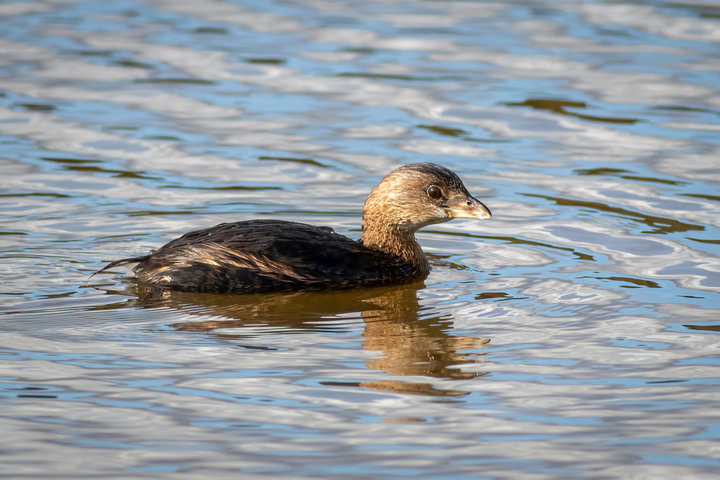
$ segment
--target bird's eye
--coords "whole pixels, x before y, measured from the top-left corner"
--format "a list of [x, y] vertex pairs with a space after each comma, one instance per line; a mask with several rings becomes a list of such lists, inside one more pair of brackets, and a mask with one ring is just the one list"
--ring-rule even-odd
[[436, 185], [432, 185], [428, 187], [427, 192], [427, 193], [430, 198], [436, 199], [441, 197], [442, 193], [441, 189], [437, 186]]

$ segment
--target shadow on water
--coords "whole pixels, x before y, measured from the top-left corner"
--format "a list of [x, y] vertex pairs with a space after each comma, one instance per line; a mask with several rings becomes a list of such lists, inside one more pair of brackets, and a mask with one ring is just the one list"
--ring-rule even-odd
[[[337, 319], [355, 319], [363, 321], [362, 350], [383, 353], [380, 357], [375, 356], [364, 361], [367, 367], [395, 376], [424, 376], [433, 378], [465, 380], [485, 375], [487, 372], [467, 372], [457, 367], [473, 363], [482, 363], [485, 353], [476, 351], [490, 341], [486, 338], [452, 335], [453, 323], [451, 315], [438, 313], [420, 304], [416, 292], [425, 286], [422, 282], [409, 285], [334, 292], [305, 292], [276, 294], [220, 295], [179, 292], [152, 292], [135, 285], [130, 292], [138, 297], [136, 305], [145, 308], [169, 308], [198, 319], [171, 324], [173, 328], [182, 331], [212, 333], [224, 339], [241, 340], [249, 336], [241, 330], [262, 327], [279, 328], [283, 331], [338, 332]], [[458, 396], [470, 393], [462, 390], [441, 390], [425, 382], [407, 382], [391, 379], [371, 382], [323, 382], [328, 385], [354, 386], [386, 391], [441, 396]], [[252, 346], [247, 348], [274, 349], [270, 347]]]

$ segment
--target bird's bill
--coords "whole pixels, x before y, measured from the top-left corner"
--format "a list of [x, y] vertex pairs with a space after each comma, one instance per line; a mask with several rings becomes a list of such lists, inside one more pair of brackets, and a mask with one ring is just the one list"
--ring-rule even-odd
[[447, 210], [451, 218], [466, 218], [487, 219], [491, 218], [492, 215], [489, 209], [480, 201], [468, 195], [469, 196], [457, 197], [450, 199], [447, 206]]

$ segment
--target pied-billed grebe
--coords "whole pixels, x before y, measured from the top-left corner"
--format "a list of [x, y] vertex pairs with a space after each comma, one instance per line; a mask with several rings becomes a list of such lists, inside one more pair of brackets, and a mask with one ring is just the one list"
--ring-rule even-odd
[[184, 291], [250, 293], [277, 291], [331, 289], [406, 283], [423, 279], [429, 274], [430, 266], [414, 236], [415, 231], [424, 226], [444, 222], [454, 218], [491, 218], [489, 208], [470, 195], [457, 175], [442, 166], [428, 163], [403, 165], [385, 176], [366, 199], [363, 212], [361, 237], [357, 242], [336, 233], [330, 228], [277, 220], [256, 220], [227, 223], [185, 234], [145, 256], [116, 260], [99, 271], [127, 263], [138, 263], [133, 270], [139, 282], [157, 288]]

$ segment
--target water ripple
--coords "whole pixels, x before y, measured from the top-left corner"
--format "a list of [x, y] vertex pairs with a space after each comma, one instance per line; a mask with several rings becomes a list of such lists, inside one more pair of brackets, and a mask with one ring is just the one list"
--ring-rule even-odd
[[[12, 477], [94, 478], [207, 474], [219, 478], [441, 478], [710, 478], [719, 467], [717, 414], [720, 209], [720, 91], [717, 80], [718, 10], [707, 2], [518, 2], [294, 1], [100, 2], [92, 0], [0, 3], [0, 316], [0, 395], [4, 403], [2, 429], [11, 441], [3, 451], [3, 472]], [[124, 269], [90, 278], [107, 260], [142, 254], [187, 231], [227, 221], [269, 217], [327, 225], [357, 239], [364, 198], [380, 178], [397, 165], [420, 160], [452, 167], [495, 214], [491, 222], [456, 221], [422, 230], [418, 235], [434, 269], [424, 283], [360, 291], [246, 296], [156, 294], [128, 280]]]

